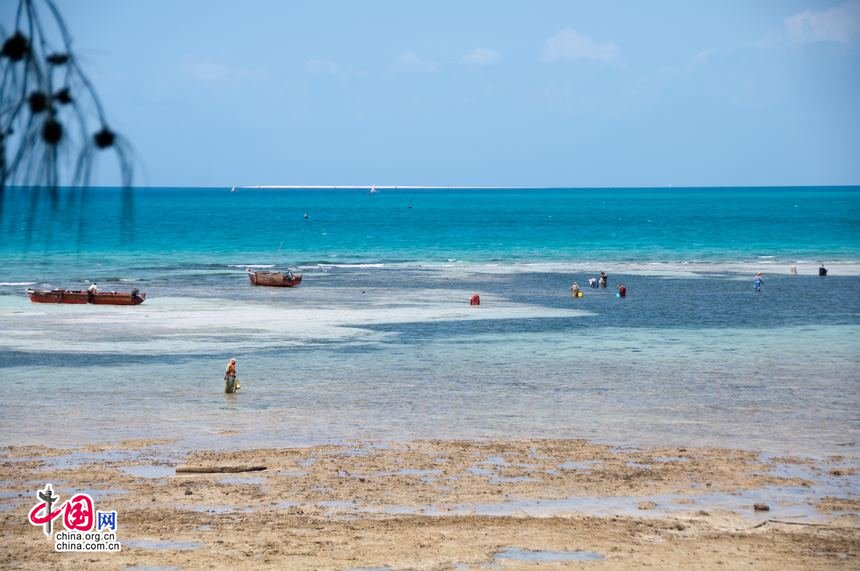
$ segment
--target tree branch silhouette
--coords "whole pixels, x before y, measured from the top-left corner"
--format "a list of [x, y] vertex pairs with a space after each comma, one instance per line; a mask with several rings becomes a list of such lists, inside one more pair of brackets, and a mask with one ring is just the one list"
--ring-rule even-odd
[[[48, 189], [54, 197], [61, 182], [73, 186], [88, 186], [97, 155], [102, 152], [113, 152], [117, 158], [123, 186], [131, 187], [133, 175], [132, 151], [128, 141], [110, 128], [103, 106], [91, 81], [83, 71], [72, 48], [72, 38], [60, 13], [53, 0], [19, 0], [13, 32], [0, 29], [2, 48], [0, 52], [0, 98], [0, 194], [6, 186], [23, 186]], [[67, 180], [61, 180], [67, 174]]]

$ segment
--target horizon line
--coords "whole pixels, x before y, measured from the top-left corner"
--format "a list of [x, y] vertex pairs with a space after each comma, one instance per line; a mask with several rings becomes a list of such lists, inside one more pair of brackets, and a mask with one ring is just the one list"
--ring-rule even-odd
[[[569, 186], [525, 186], [457, 185], [234, 185], [229, 188], [242, 189], [381, 189], [395, 190], [400, 189], [424, 189], [435, 190], [452, 189], [475, 190], [533, 190], [568, 189], [572, 190], [583, 189], [673, 189], [716, 188], [825, 188], [860, 187], [860, 183], [856, 184], [815, 184], [779, 185], [775, 184], [747, 185], [649, 185]], [[219, 187], [184, 187], [187, 188], [221, 188]]]
[[[85, 186], [59, 185], [55, 188], [67, 189], [94, 188], [157, 188], [220, 189], [237, 190], [241, 189], [284, 190], [310, 189], [317, 190], [401, 190], [534, 190], [576, 190], [649, 189], [728, 189], [807, 188], [860, 188], [860, 183], [852, 184], [769, 184], [747, 185], [646, 185], [639, 186], [627, 185], [593, 186], [534, 186], [444, 185], [317, 185], [221, 185], [211, 186], [189, 185], [185, 186], [161, 185], [133, 185], [126, 187], [119, 185], [91, 185]], [[6, 188], [48, 188], [43, 185], [6, 185]]]

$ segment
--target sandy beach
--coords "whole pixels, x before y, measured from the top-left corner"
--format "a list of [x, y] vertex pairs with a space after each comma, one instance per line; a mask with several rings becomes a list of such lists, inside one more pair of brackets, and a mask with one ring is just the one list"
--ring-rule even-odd
[[[36, 446], [6, 447], [2, 450], [2, 562], [2, 568], [37, 568], [140, 569], [165, 568], [318, 569], [485, 569], [606, 567], [805, 569], [856, 568], [860, 543], [860, 503], [851, 491], [857, 484], [856, 459], [838, 455], [816, 460], [800, 457], [766, 458], [746, 450], [705, 448], [617, 448], [576, 440], [523, 439], [519, 440], [430, 440], [399, 442], [359, 442], [311, 447], [174, 453], [170, 441], [141, 440], [71, 449], [54, 449]], [[37, 503], [36, 491], [50, 481], [62, 500], [79, 491], [91, 494], [98, 509], [116, 510], [121, 554], [55, 554], [52, 543], [27, 522], [27, 512]], [[188, 466], [200, 469], [266, 467], [255, 472], [184, 474], [175, 469]], [[768, 511], [755, 510], [753, 504], [766, 504]]]

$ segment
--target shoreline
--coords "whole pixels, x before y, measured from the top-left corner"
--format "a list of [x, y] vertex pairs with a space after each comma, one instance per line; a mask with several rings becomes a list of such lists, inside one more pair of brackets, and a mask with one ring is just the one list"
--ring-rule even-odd
[[[806, 259], [792, 260], [768, 256], [758, 260], [731, 259], [725, 260], [662, 261], [658, 260], [639, 261], [609, 260], [561, 260], [539, 261], [518, 259], [506, 260], [465, 260], [453, 258], [445, 260], [393, 260], [385, 259], [363, 260], [299, 260], [291, 263], [277, 264], [267, 260], [254, 260], [246, 262], [231, 260], [215, 264], [192, 259], [180, 267], [165, 267], [164, 272], [180, 269], [205, 275], [214, 272], [229, 274], [245, 275], [247, 269], [272, 269], [290, 267], [313, 277], [321, 277], [332, 271], [348, 270], [373, 271], [405, 270], [450, 273], [456, 276], [537, 273], [553, 273], [597, 275], [602, 270], [616, 277], [634, 276], [676, 278], [723, 277], [727, 279], [749, 279], [756, 273], [802, 278], [819, 277], [818, 270], [822, 260], [828, 271], [827, 277], [860, 277], [860, 260], [830, 260], [823, 256], [816, 261]], [[0, 278], [0, 287], [30, 286], [49, 283], [32, 276], [15, 275]], [[130, 275], [118, 279], [118, 283], [142, 283], [146, 281]], [[101, 281], [109, 283], [115, 280], [96, 277]], [[791, 275], [791, 266], [796, 267], [798, 274]], [[141, 273], [133, 268], [130, 274]]]
[[[357, 441], [313, 447], [172, 452], [170, 440], [138, 440], [66, 450], [37, 446], [0, 448], [3, 488], [0, 503], [4, 567], [36, 568], [47, 562], [72, 565], [86, 557], [88, 568], [114, 568], [118, 565], [179, 565], [187, 567], [359, 569], [364, 568], [451, 569], [527, 565], [534, 556], [557, 567], [576, 565], [576, 553], [588, 553], [617, 569], [645, 564], [712, 568], [744, 562], [759, 568], [853, 567], [860, 547], [860, 507], [857, 458], [834, 455], [820, 462], [793, 456], [767, 458], [758, 453], [739, 449], [674, 447], [620, 448], [579, 440], [534, 439], [472, 440]], [[56, 554], [40, 530], [26, 523], [26, 513], [47, 481], [62, 498], [83, 490], [92, 495], [98, 509], [117, 509], [122, 554]], [[176, 474], [176, 466], [266, 466], [264, 471], [241, 473]], [[769, 511], [753, 510], [754, 503], [767, 503]]]

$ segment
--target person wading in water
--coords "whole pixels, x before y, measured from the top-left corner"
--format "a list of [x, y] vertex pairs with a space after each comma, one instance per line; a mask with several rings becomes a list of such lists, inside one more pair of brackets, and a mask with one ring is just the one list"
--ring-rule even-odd
[[224, 377], [225, 383], [225, 393], [234, 393], [240, 389], [240, 384], [236, 377], [236, 358], [231, 358], [226, 368]]

